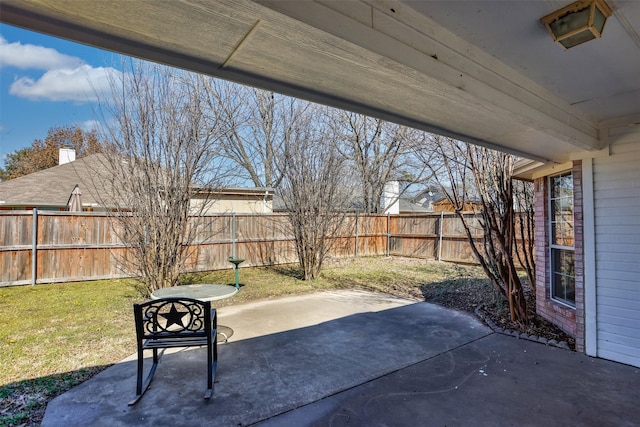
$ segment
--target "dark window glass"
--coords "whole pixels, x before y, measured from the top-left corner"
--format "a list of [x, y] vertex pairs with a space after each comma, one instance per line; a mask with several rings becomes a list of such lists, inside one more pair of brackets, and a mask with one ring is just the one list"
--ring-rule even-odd
[[549, 216], [550, 220], [551, 242], [551, 297], [575, 307], [575, 265], [573, 248], [574, 244], [573, 187], [572, 173], [568, 173], [550, 178], [550, 209]]
[[570, 250], [552, 249], [552, 297], [562, 301], [571, 305], [575, 305], [575, 271], [574, 252]]

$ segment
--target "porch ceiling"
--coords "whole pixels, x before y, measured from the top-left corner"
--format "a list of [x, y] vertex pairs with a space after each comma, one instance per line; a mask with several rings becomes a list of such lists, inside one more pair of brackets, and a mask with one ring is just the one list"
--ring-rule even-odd
[[0, 0], [0, 21], [99, 47], [268, 89], [356, 111], [469, 141], [508, 150], [536, 160], [565, 162], [574, 152], [599, 150], [609, 143], [609, 127], [640, 125], [640, 2], [629, 0], [606, 0], [615, 11], [605, 28], [603, 37], [566, 51], [554, 44], [538, 19], [571, 2], [566, 0], [530, 1], [399, 1], [367, 0], [358, 1], [186, 0], [175, 1], [113, 0], [106, 2], [78, 0]]

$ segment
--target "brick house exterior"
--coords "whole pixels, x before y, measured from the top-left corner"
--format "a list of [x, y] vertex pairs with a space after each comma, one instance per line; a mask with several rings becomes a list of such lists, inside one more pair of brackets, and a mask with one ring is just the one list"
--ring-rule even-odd
[[550, 243], [549, 211], [549, 177], [539, 177], [534, 180], [535, 196], [535, 224], [536, 254], [536, 309], [538, 314], [571, 335], [576, 338], [576, 351], [584, 352], [584, 263], [583, 242], [582, 163], [579, 159], [573, 162], [571, 170], [573, 176], [574, 204], [574, 245], [575, 267], [575, 308], [563, 304], [552, 299], [550, 293], [550, 282], [551, 274], [549, 241]]

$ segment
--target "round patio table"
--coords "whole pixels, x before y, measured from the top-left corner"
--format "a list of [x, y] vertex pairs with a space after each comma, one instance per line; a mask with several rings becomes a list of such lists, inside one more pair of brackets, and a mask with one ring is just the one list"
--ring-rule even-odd
[[191, 285], [174, 286], [157, 290], [152, 293], [152, 299], [166, 298], [185, 297], [197, 299], [203, 301], [210, 301], [219, 300], [231, 297], [238, 293], [238, 289], [235, 287], [230, 285], [214, 284], [193, 284]]
[[[238, 289], [234, 286], [217, 284], [194, 284], [190, 285], [175, 286], [154, 291], [151, 296], [152, 299], [167, 298], [185, 297], [197, 299], [203, 301], [212, 301], [219, 300], [231, 297], [238, 293]], [[227, 343], [229, 337], [233, 336], [233, 330], [227, 326], [218, 325], [218, 329], [217, 334], [222, 336], [224, 339], [221, 343]]]

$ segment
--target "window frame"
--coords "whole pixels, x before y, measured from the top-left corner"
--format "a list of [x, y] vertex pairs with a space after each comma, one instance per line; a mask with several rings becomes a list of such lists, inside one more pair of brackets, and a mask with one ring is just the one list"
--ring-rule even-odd
[[[554, 213], [555, 201], [563, 199], [554, 193], [554, 180], [561, 177], [567, 176], [571, 176], [571, 209], [574, 214], [575, 210], [575, 193], [573, 181], [573, 170], [568, 170], [563, 172], [549, 176], [547, 182], [549, 190], [548, 195], [548, 208], [547, 212], [548, 216], [549, 244], [549, 298], [555, 302], [566, 306], [575, 310], [575, 284], [576, 280], [575, 271], [575, 265], [572, 271], [573, 275], [563, 273], [560, 268], [556, 268], [555, 255], [561, 251], [571, 253], [575, 262], [575, 225], [575, 214], [572, 218], [572, 232], [571, 241], [574, 243], [570, 246], [566, 244], [559, 244], [555, 243], [558, 228], [554, 226], [554, 222], [557, 226], [558, 222], [554, 221], [555, 217]], [[566, 297], [566, 285], [556, 283], [556, 278], [557, 274], [570, 278], [573, 282], [574, 295], [572, 300], [556, 296], [557, 286], [561, 286]]]

